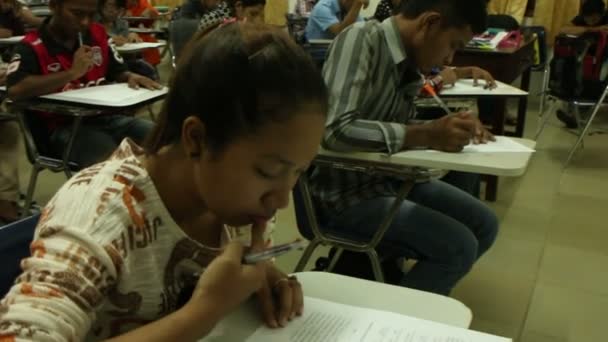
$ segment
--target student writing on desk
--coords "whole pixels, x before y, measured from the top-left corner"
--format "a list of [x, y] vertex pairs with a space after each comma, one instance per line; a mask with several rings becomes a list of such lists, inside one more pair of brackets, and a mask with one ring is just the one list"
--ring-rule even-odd
[[[157, 126], [144, 150], [130, 140], [124, 140], [111, 158], [73, 176], [50, 201], [41, 216], [31, 257], [23, 261], [23, 273], [0, 306], [0, 339], [74, 341], [110, 339], [114, 341], [196, 341], [210, 332], [214, 325], [251, 294], [257, 292], [260, 313], [269, 327], [283, 326], [303, 312], [302, 286], [295, 277], [289, 277], [268, 261], [261, 261], [255, 266], [241, 266], [242, 243], [250, 244], [254, 250], [264, 248], [271, 233], [265, 223], [277, 210], [287, 206], [292, 188], [316, 155], [323, 134], [327, 108], [327, 92], [322, 79], [307, 55], [287, 34], [273, 28], [245, 23], [233, 23], [196, 38], [176, 71]], [[202, 277], [190, 283], [194, 275], [202, 272]]]
[[[93, 0], [54, 0], [49, 3], [53, 15], [45, 21], [39, 30], [29, 33], [17, 47], [9, 67], [8, 84], [8, 95], [15, 100], [23, 100], [50, 93], [88, 86], [93, 86], [105, 81], [128, 82], [131, 87], [161, 88], [159, 84], [145, 77], [128, 71], [119, 54], [109, 45], [105, 30], [101, 25], [91, 22], [97, 10], [97, 2]], [[71, 156], [72, 161], [83, 167], [89, 166], [110, 153], [124, 137], [131, 137], [140, 143], [153, 127], [153, 123], [147, 120], [118, 115], [106, 115], [84, 119], [76, 137]], [[53, 150], [60, 156], [67, 144], [72, 128], [66, 117], [45, 113], [28, 113], [32, 119], [42, 121], [48, 130]], [[82, 46], [79, 40], [82, 36]]]
[[[485, 0], [409, 0], [400, 10], [399, 14], [381, 23], [374, 21], [355, 24], [339, 35], [331, 46], [323, 71], [330, 93], [330, 107], [324, 143], [325, 148], [342, 151], [362, 151], [395, 153], [412, 148], [426, 146], [437, 150], [458, 152], [472, 140], [486, 141], [490, 136], [478, 120], [469, 114], [463, 113], [446, 116], [426, 124], [407, 124], [414, 114], [413, 98], [418, 94], [422, 84], [420, 73], [429, 73], [433, 67], [449, 65], [456, 49], [464, 47], [474, 33], [484, 32], [487, 13]], [[494, 242], [498, 228], [497, 217], [487, 206], [469, 194], [441, 181], [435, 180], [415, 185], [400, 210], [381, 243], [379, 252], [385, 256], [414, 256], [418, 261], [412, 270], [402, 278], [400, 285], [447, 295], [458, 281], [469, 271], [475, 262]], [[326, 168], [317, 168], [311, 177], [312, 191], [319, 204], [320, 214], [325, 222], [324, 227], [357, 238], [369, 239], [384, 218], [396, 195], [400, 182], [393, 179]]]
[[[136, 32], [129, 32], [129, 27], [128, 22], [121, 17], [125, 13], [126, 7], [126, 0], [99, 0], [98, 5], [99, 9], [97, 21], [103, 25], [111, 39], [111, 43], [117, 46], [122, 46], [128, 43], [137, 43], [143, 41]], [[127, 56], [126, 61], [129, 70], [155, 80], [159, 79], [155, 68], [143, 59], [136, 56]]]

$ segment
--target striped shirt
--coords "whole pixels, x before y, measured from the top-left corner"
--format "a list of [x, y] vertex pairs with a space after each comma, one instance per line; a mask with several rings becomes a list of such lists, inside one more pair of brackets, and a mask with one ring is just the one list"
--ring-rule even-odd
[[[330, 106], [323, 143], [324, 148], [341, 151], [358, 151], [396, 153], [403, 149], [407, 128], [405, 124], [413, 117], [415, 111], [414, 100], [422, 85], [422, 80], [418, 70], [409, 63], [395, 19], [389, 18], [383, 22], [373, 21], [354, 24], [337, 36], [330, 49], [322, 72], [330, 93]], [[322, 214], [329, 215], [335, 214], [363, 200], [383, 195], [394, 195], [395, 191], [386, 177], [372, 176], [366, 174], [319, 167], [313, 173], [311, 180], [313, 194], [319, 201]]]

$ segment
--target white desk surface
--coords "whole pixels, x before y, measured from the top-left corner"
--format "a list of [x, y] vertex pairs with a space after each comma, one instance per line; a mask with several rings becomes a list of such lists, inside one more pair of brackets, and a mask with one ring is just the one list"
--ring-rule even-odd
[[20, 42], [25, 36], [23, 35], [19, 36], [14, 36], [7, 38], [0, 38], [0, 45], [7, 45], [16, 44]]
[[[500, 176], [519, 176], [523, 174], [526, 169], [533, 152], [500, 152], [486, 153], [482, 152], [470, 153], [465, 152], [457, 153], [450, 153], [433, 151], [417, 150], [413, 150], [397, 153], [390, 156], [384, 153], [348, 152], [350, 153], [335, 152], [322, 149], [319, 153], [320, 156], [335, 157], [352, 161], [370, 162], [387, 165], [409, 167], [418, 167], [485, 174]], [[532, 149], [534, 149], [536, 142], [531, 140], [518, 138], [510, 138], [514, 141]]]
[[160, 90], [150, 90], [142, 88], [138, 89], [129, 88], [126, 83], [113, 84], [84, 88], [41, 96], [40, 98], [60, 101], [78, 104], [82, 104], [109, 107], [127, 107], [153, 99], [164, 96], [168, 90], [167, 86]]
[[[401, 314], [463, 328], [468, 328], [472, 319], [472, 314], [469, 308], [455, 299], [426, 292], [365, 280], [324, 272], [302, 272], [297, 274], [298, 279], [302, 285], [305, 296], [318, 298], [344, 304], [393, 312]], [[210, 335], [199, 342], [224, 342], [243, 341], [252, 334], [263, 323], [254, 303], [247, 303], [231, 314], [220, 323]]]
[[121, 46], [116, 46], [115, 48], [118, 52], [123, 53], [133, 53], [143, 51], [149, 49], [159, 48], [165, 46], [166, 42], [162, 41], [160, 42], [148, 42], [132, 43], [128, 43]]
[[443, 88], [439, 95], [442, 97], [468, 97], [491, 96], [521, 97], [527, 96], [529, 94], [522, 90], [496, 80], [497, 87], [493, 89], [484, 89], [485, 81], [482, 80], [478, 81], [478, 86], [474, 86], [474, 79], [462, 79], [457, 81], [454, 86]]

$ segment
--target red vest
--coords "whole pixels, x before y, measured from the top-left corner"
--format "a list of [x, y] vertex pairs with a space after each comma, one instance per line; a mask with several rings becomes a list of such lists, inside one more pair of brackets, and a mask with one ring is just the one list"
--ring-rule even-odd
[[[91, 24], [89, 33], [91, 38], [90, 45], [93, 51], [95, 65], [81, 78], [68, 83], [57, 90], [57, 92], [97, 85], [104, 81], [108, 70], [110, 48], [108, 42], [108, 38], [104, 27], [96, 23]], [[68, 70], [71, 68], [73, 60], [73, 54], [63, 52], [56, 55], [50, 55], [47, 48], [39, 37], [39, 33], [37, 30], [29, 33], [24, 37], [23, 41], [32, 47], [37, 56], [42, 75]]]

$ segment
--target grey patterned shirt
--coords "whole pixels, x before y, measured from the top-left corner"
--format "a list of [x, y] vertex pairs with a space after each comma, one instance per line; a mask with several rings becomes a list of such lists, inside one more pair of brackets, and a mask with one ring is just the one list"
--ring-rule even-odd
[[[390, 18], [383, 22], [373, 21], [356, 23], [337, 36], [331, 46], [323, 70], [323, 75], [330, 93], [330, 105], [323, 144], [326, 149], [342, 151], [359, 151], [396, 153], [403, 149], [407, 128], [406, 124], [415, 114], [414, 100], [422, 85], [422, 79], [418, 71], [408, 63], [407, 56], [394, 18]], [[384, 177], [318, 167], [313, 173], [311, 178], [312, 192], [318, 201], [322, 214], [329, 215], [335, 214], [363, 200], [383, 195], [394, 195], [395, 193], [390, 181]]]

